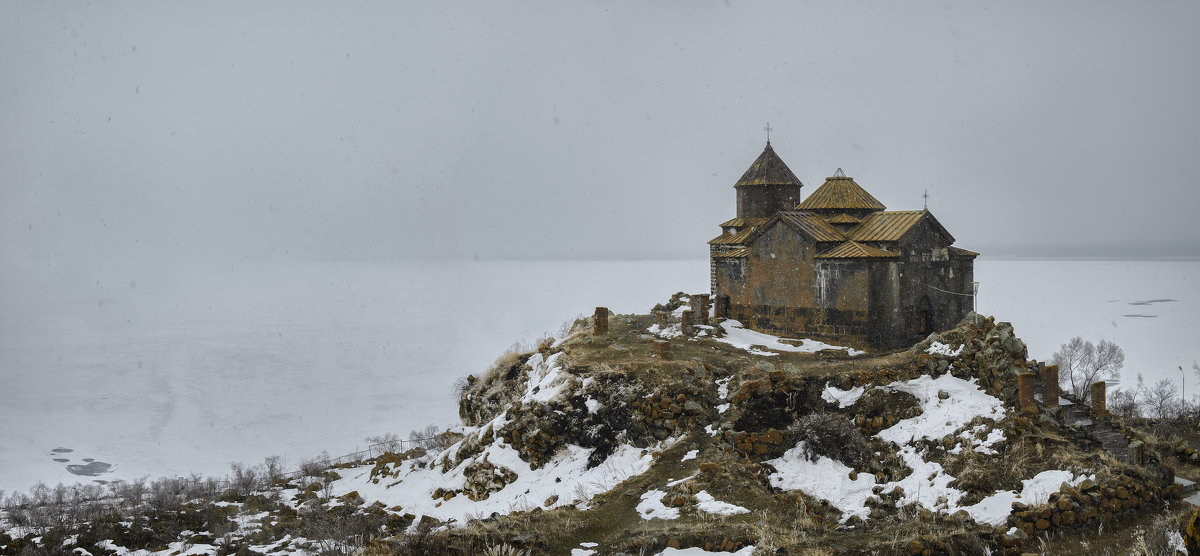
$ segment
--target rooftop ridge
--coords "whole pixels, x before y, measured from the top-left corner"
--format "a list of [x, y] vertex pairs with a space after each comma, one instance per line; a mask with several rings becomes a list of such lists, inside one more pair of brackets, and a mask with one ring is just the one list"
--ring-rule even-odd
[[768, 142], [763, 151], [735, 184], [734, 187], [738, 187], [762, 185], [789, 185], [804, 186], [800, 180], [781, 159], [776, 153], [770, 143]]

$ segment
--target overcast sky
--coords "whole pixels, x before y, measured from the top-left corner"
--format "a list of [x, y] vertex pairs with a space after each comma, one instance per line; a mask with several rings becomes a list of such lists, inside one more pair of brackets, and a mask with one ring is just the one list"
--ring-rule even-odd
[[0, 5], [0, 254], [8, 264], [114, 264], [120, 261], [300, 259], [391, 259], [421, 257], [703, 257], [719, 223], [735, 214], [734, 183], [764, 148], [764, 123], [771, 121], [773, 146], [811, 192], [840, 166], [891, 209], [919, 209], [927, 187], [930, 208], [964, 248], [1003, 255], [1200, 255], [1200, 70], [1200, 2], [900, 2], [686, 2], [413, 2], [349, 3], [5, 2]]

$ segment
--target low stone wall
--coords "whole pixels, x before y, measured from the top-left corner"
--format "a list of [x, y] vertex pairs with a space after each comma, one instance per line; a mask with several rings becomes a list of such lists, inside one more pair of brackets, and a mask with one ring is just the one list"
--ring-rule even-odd
[[732, 304], [728, 309], [728, 316], [754, 329], [781, 335], [801, 336], [843, 344], [847, 344], [857, 348], [867, 347], [868, 333], [866, 314], [860, 311], [844, 311], [799, 307], [756, 306]]
[[1164, 500], [1181, 498], [1181, 486], [1174, 484], [1164, 487], [1128, 476], [1102, 484], [1086, 479], [1077, 488], [1064, 484], [1059, 491], [1050, 495], [1046, 504], [1030, 506], [1017, 502], [1012, 503], [1013, 511], [1009, 516], [1003, 532], [996, 531], [1001, 536], [1005, 554], [1019, 554], [1026, 539], [1037, 534], [1049, 534], [1060, 528], [1075, 529], [1087, 527], [1110, 526], [1116, 520], [1131, 516], [1141, 511], [1160, 507]]

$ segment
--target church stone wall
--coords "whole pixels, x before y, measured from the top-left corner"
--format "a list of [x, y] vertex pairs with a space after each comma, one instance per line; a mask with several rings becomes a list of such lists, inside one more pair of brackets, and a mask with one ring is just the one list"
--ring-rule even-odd
[[743, 218], [767, 218], [773, 216], [776, 212], [793, 210], [800, 200], [802, 185], [757, 185], [737, 187], [737, 216]]

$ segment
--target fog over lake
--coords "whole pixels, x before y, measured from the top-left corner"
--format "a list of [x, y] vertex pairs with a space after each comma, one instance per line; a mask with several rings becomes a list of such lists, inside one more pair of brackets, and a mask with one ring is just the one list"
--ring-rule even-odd
[[[364, 446], [366, 436], [456, 422], [451, 385], [462, 375], [481, 372], [514, 342], [529, 343], [600, 304], [621, 312], [645, 311], [674, 292], [708, 290], [707, 242], [735, 212], [733, 185], [768, 141], [811, 192], [840, 167], [893, 211], [929, 208], [963, 248], [979, 252], [980, 310], [1011, 321], [1039, 360], [1072, 336], [1118, 341], [1128, 353], [1125, 378], [1193, 380], [1199, 273], [1200, 73], [1192, 70], [1200, 44], [1200, 3], [1190, 1], [1014, 3], [575, 2], [153, 3], [98, 3], [7, 2], [0, 13], [0, 489], [23, 489], [35, 483], [225, 472], [229, 463], [280, 454], [290, 466], [327, 449], [333, 456]], [[1000, 257], [1090, 257], [1097, 260], [1019, 260]]]
[[[24, 489], [36, 482], [128, 479], [148, 475], [225, 474], [231, 461], [255, 463], [270, 455], [281, 455], [289, 467], [324, 450], [335, 456], [366, 447], [365, 437], [458, 423], [452, 383], [469, 372], [478, 375], [515, 342], [526, 346], [602, 304], [619, 313], [645, 312], [677, 291], [707, 291], [707, 261], [678, 261], [529, 261], [366, 263], [303, 263], [191, 269], [170, 275], [113, 275], [88, 284], [46, 276], [44, 281], [5, 284], [24, 302], [7, 306], [0, 321], [0, 372], [5, 378], [0, 404], [0, 490]], [[1012, 322], [1036, 359], [1043, 360], [1071, 336], [1117, 341], [1127, 352], [1126, 383], [1140, 370], [1150, 383], [1164, 377], [1178, 382], [1182, 365], [1194, 393], [1200, 393], [1200, 379], [1189, 368], [1200, 357], [1187, 316], [1200, 311], [1195, 283], [1200, 277], [1200, 262], [1142, 261], [1039, 261], [983, 259], [977, 262], [981, 311]], [[97, 462], [114, 466], [95, 477], [70, 473]]]

